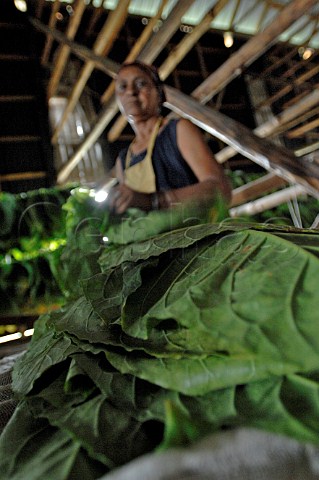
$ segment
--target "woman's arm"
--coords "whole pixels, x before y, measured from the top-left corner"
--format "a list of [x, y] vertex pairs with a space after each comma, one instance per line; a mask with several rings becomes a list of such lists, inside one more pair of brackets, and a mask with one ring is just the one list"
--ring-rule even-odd
[[124, 177], [121, 163], [118, 158], [116, 162], [116, 175], [120, 183], [114, 190], [111, 200], [112, 208], [119, 214], [124, 213], [127, 208], [132, 207], [140, 208], [147, 211], [156, 208], [164, 209], [189, 200], [207, 201], [212, 200], [220, 193], [228, 203], [231, 197], [231, 187], [222, 167], [218, 164], [206, 143], [200, 130], [188, 120], [184, 119], [180, 119], [177, 123], [177, 145], [183, 157], [194, 173], [199, 182], [185, 187], [184, 187], [154, 194], [146, 194], [134, 191], [126, 185], [123, 180]]
[[177, 145], [183, 157], [194, 173], [198, 180], [198, 184], [193, 185], [172, 191], [177, 200], [183, 201], [192, 196], [196, 196], [197, 198], [206, 197], [208, 195], [215, 196], [217, 191], [229, 202], [231, 198], [231, 188], [230, 183], [226, 176], [222, 167], [215, 159], [204, 138], [201, 131], [192, 123], [185, 119], [180, 119], [177, 124]]

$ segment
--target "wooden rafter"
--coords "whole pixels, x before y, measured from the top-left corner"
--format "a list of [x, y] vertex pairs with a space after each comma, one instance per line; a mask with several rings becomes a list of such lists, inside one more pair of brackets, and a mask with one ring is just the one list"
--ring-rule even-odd
[[115, 78], [118, 70], [118, 64], [110, 59], [108, 58], [104, 58], [99, 55], [95, 54], [92, 50], [87, 47], [83, 45], [68, 39], [64, 34], [54, 29], [51, 29], [38, 20], [36, 19], [30, 19], [30, 21], [34, 26], [35, 28], [44, 33], [49, 34], [58, 42], [65, 45], [69, 46], [72, 53], [85, 62], [91, 62], [94, 64], [94, 68], [98, 69], [102, 71], [113, 78]]
[[[286, 180], [300, 182], [305, 189], [312, 194], [316, 196], [317, 195], [318, 183], [317, 171], [307, 171], [306, 172], [308, 166], [302, 162], [302, 164], [297, 166], [290, 163], [286, 164], [276, 149], [275, 150], [279, 157], [279, 166], [273, 158], [265, 157], [269, 163], [270, 167], [270, 171], [274, 171], [282, 176]], [[277, 31], [278, 35], [294, 22], [293, 17], [298, 19], [298, 13], [297, 15], [296, 10], [301, 3], [301, 0], [295, 0], [294, 2], [290, 2], [288, 6], [284, 7], [270, 26], [266, 27], [265, 31], [260, 34], [257, 34], [255, 38], [259, 37], [259, 42], [264, 39], [265, 43], [263, 46], [264, 50], [261, 49], [257, 54], [260, 55], [267, 49], [273, 44], [270, 42], [266, 44], [266, 37], [261, 36], [266, 32], [270, 35], [270, 32], [273, 32], [271, 37], [274, 37], [274, 31]], [[73, 165], [76, 158], [80, 159], [80, 157], [85, 153], [85, 148], [92, 144], [98, 137], [102, 132], [112, 116], [117, 109], [116, 105], [113, 98], [109, 96], [109, 101], [106, 105], [102, 110], [101, 114], [97, 123], [99, 134], [97, 137], [97, 132], [94, 132], [95, 128], [93, 128], [93, 133], [90, 138], [85, 139], [85, 140], [78, 152], [77, 151], [73, 159]], [[143, 59], [143, 53], [146, 57], [146, 61], [149, 63], [153, 63], [152, 54], [156, 59], [156, 49], [150, 47], [153, 41], [153, 46], [162, 50], [164, 43], [160, 44], [159, 41], [157, 46], [154, 38], [160, 38], [155, 34], [152, 39], [148, 43], [143, 50], [142, 54], [139, 57]], [[259, 150], [260, 145], [254, 145], [251, 151], [251, 146], [247, 146], [245, 140], [243, 145], [235, 145], [235, 149], [241, 153], [246, 152], [248, 158], [251, 158], [252, 152], [255, 148], [258, 156], [259, 154], [262, 158], [265, 152]], [[99, 55], [95, 52], [92, 54], [97, 56], [92, 60], [94, 64], [94, 68], [98, 66], [100, 67], [111, 70], [111, 75], [113, 78], [116, 73], [116, 68], [112, 70], [112, 65], [111, 68], [105, 66], [108, 62], [105, 63], [98, 59]], [[190, 109], [185, 115], [199, 125], [202, 120], [198, 120], [198, 111]], [[204, 129], [210, 133], [217, 127], [212, 125], [211, 118], [207, 118], [207, 124]], [[171, 73], [170, 68], [172, 67], [168, 67], [166, 73], [164, 67], [163, 63], [159, 70], [162, 78], [165, 79], [165, 76], [167, 72]], [[189, 42], [190, 48], [194, 46], [193, 40], [194, 42], [195, 36], [192, 39], [190, 34], [185, 37], [185, 41]], [[186, 47], [184, 52], [180, 45], [178, 46], [180, 50], [176, 49], [179, 53], [181, 55], [180, 59], [184, 58], [184, 57], [188, 51]], [[270, 179], [269, 181], [271, 185], [273, 182], [283, 182], [282, 178], [278, 178], [274, 180], [273, 174], [269, 174]], [[275, 134], [277, 127], [277, 134], [280, 127], [283, 128], [284, 124], [283, 122], [279, 127], [277, 123], [277, 126], [272, 129], [272, 133], [268, 133], [269, 136]], [[305, 4], [309, 10], [314, 3], [309, 0], [305, 0], [306, 1], [302, 2], [305, 8]], [[172, 65], [176, 66], [179, 60], [174, 65], [174, 61], [173, 56], [170, 60], [168, 56], [168, 60], [166, 61], [166, 65]], [[201, 27], [203, 30], [202, 22], [197, 26], [193, 30], [194, 32], [198, 26], [197, 35]], [[238, 139], [231, 138], [230, 145], [233, 145]], [[242, 63], [240, 69], [249, 65], [250, 60], [248, 63]], [[290, 160], [295, 162], [294, 156], [289, 152]], [[180, 107], [178, 105], [171, 109], [177, 111]], [[289, 10], [288, 7], [292, 8], [290, 4], [294, 4], [293, 11]], [[232, 60], [237, 59], [236, 54], [232, 55]], [[278, 23], [278, 17], [279, 19], [282, 15], [282, 21]], [[206, 119], [206, 109], [203, 115]], [[63, 183], [61, 174], [59, 177], [62, 183]], [[264, 187], [267, 182], [265, 177], [264, 182]], [[221, 0], [215, 5], [223, 3], [222, 2]], [[231, 80], [228, 74], [227, 81]], [[221, 138], [219, 133], [216, 137]], [[239, 74], [241, 70], [234, 73]], [[171, 108], [171, 106], [168, 101], [168, 106]], [[272, 38], [273, 42], [277, 38]], [[199, 87], [203, 89], [203, 84]], [[82, 59], [83, 57], [83, 49], [82, 51]], [[204, 125], [200, 125], [202, 129]], [[260, 157], [256, 162], [260, 161]], [[178, 2], [179, 5], [183, 2]], [[252, 41], [250, 40], [245, 45]], [[242, 50], [241, 53], [246, 52]], [[283, 120], [284, 116], [280, 119]], [[280, 32], [280, 28], [283, 29]], [[166, 32], [167, 35], [170, 32]], [[113, 108], [113, 114], [111, 113]], [[232, 20], [236, 17], [234, 16]], [[252, 61], [256, 58], [256, 56]], [[179, 98], [177, 94], [177, 98]], [[287, 119], [287, 115], [285, 118]], [[294, 120], [296, 121], [296, 117]], [[71, 166], [70, 164], [68, 168]], [[306, 170], [302, 170], [305, 168]]]
[[319, 72], [319, 65], [315, 66], [310, 70], [301, 75], [294, 80], [294, 82], [291, 82], [275, 94], [270, 97], [259, 104], [258, 107], [259, 108], [262, 106], [268, 105], [273, 103], [277, 101], [290, 92], [297, 86], [301, 86], [301, 85], [305, 84], [306, 81], [311, 79], [316, 76]]
[[[41, 60], [42, 65], [46, 65], [48, 61], [53, 41], [52, 35], [48, 35], [46, 41]], [[49, 28], [52, 29], [54, 28], [57, 21], [57, 13], [59, 12], [60, 6], [60, 0], [55, 0], [55, 1], [52, 6], [52, 9], [49, 21]]]
[[270, 142], [265, 139], [261, 139], [252, 133], [248, 128], [216, 111], [200, 104], [194, 99], [166, 85], [167, 106], [176, 113], [191, 120], [202, 129], [231, 146], [237, 151], [269, 171], [272, 171], [279, 176], [289, 181], [302, 185], [307, 192], [319, 199], [319, 165], [311, 164], [300, 159], [297, 161], [292, 153], [283, 147], [279, 147]]
[[[127, 16], [130, 0], [121, 0], [115, 10], [110, 13], [94, 45], [93, 50], [96, 55], [105, 56], [110, 50], [112, 45], [124, 23]], [[57, 142], [58, 136], [64, 125], [69, 115], [74, 109], [94, 68], [94, 64], [92, 61], [88, 61], [81, 70], [78, 80], [73, 88], [65, 110], [59, 123], [57, 126], [52, 138], [53, 143]]]
[[152, 36], [150, 40], [146, 45], [138, 57], [142, 61], [146, 63], [152, 63], [157, 57], [164, 47], [169, 41], [178, 28], [179, 28], [182, 16], [183, 16], [194, 2], [194, 0], [179, 0], [176, 4], [167, 18], [163, 23], [161, 29], [156, 34]]
[[279, 35], [282, 33], [300, 17], [304, 13], [305, 9], [311, 9], [317, 2], [317, 0], [294, 0], [287, 5], [278, 15], [273, 22], [269, 25], [260, 33], [250, 39], [218, 69], [207, 78], [192, 94], [196, 98], [202, 103], [206, 103], [234, 79], [241, 74], [243, 68], [248, 66], [274, 44]]
[[[289, 128], [290, 122], [296, 121], [298, 118], [314, 106], [318, 104], [319, 100], [319, 87], [309, 94], [298, 103], [283, 111], [282, 113], [268, 121], [258, 126], [254, 131], [255, 134], [260, 137], [270, 137], [276, 134], [282, 133], [284, 130]], [[229, 159], [236, 154], [236, 151], [230, 147], [226, 147], [215, 154], [216, 159], [220, 163], [222, 163]]]
[[[70, 51], [70, 47], [66, 44], [61, 44], [58, 52], [56, 62], [54, 67], [53, 72], [48, 85], [48, 98], [51, 98], [55, 93], [62, 75], [67, 63], [69, 57]], [[84, 12], [86, 8], [85, 0], [77, 0], [74, 8], [74, 12], [71, 18], [67, 29], [66, 36], [69, 40], [73, 40], [77, 32]], [[49, 37], [53, 38], [52, 36]]]

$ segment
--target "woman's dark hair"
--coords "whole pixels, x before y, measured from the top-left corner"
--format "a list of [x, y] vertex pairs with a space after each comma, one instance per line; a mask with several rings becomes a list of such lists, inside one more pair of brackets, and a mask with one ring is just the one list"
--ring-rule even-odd
[[164, 85], [162, 81], [159, 76], [157, 69], [152, 65], [147, 64], [143, 62], [137, 60], [132, 62], [122, 64], [119, 70], [119, 72], [123, 69], [127, 67], [133, 66], [138, 68], [146, 74], [147, 74], [155, 86], [158, 92], [160, 101], [160, 105], [162, 106], [166, 100], [166, 98], [164, 90]]

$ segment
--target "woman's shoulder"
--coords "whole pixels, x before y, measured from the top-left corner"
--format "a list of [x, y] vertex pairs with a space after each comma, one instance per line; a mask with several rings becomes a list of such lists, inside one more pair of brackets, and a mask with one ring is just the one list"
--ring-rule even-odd
[[171, 117], [173, 118], [168, 118], [164, 119], [163, 125], [163, 129], [162, 130], [172, 131], [176, 131], [176, 129], [181, 130], [190, 130], [194, 128], [197, 128], [191, 121], [185, 118], [181, 117]]
[[161, 128], [160, 134], [163, 134], [164, 138], [167, 135], [176, 137], [176, 134], [177, 124], [180, 122], [181, 118], [172, 117], [174, 118], [165, 118], [163, 121], [162, 130]]

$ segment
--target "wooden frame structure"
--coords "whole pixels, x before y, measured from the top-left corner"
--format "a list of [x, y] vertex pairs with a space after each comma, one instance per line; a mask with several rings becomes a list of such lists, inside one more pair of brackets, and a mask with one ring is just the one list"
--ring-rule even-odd
[[[318, 118], [319, 83], [310, 83], [319, 72], [319, 66], [307, 67], [307, 60], [302, 61], [306, 71], [298, 75], [298, 66], [292, 65], [282, 76], [294, 75], [294, 81], [267, 98], [267, 104], [272, 105], [297, 87], [303, 86], [302, 92], [291, 100], [280, 113], [252, 131], [207, 105], [213, 98], [219, 94], [237, 77], [241, 76], [248, 67], [278, 42], [279, 36], [293, 26], [307, 11], [313, 22], [312, 34], [298, 47], [305, 49], [311, 39], [317, 35], [319, 16], [316, 0], [291, 0], [286, 6], [277, 4], [277, 14], [267, 26], [263, 26], [272, 2], [265, 0], [257, 0], [251, 6], [251, 10], [263, 4], [263, 13], [259, 20], [260, 31], [249, 39], [218, 68], [205, 79], [189, 96], [166, 84], [167, 107], [177, 114], [189, 118], [201, 128], [219, 140], [225, 146], [215, 155], [220, 164], [238, 153], [266, 169], [265, 178], [234, 190], [232, 203], [234, 216], [237, 206], [290, 183], [295, 184], [299, 187], [287, 190], [286, 196], [280, 193], [276, 201], [272, 195], [269, 205], [304, 192], [319, 199], [319, 165], [315, 162], [310, 162], [296, 151], [275, 145], [271, 140], [284, 132], [290, 140], [318, 130], [319, 122]], [[64, 33], [55, 28], [56, 15], [62, 4], [57, 0], [51, 2], [51, 14], [47, 25], [42, 20], [44, 0], [38, 3], [36, 18], [30, 19], [34, 26], [47, 36], [41, 62], [48, 64], [53, 42], [59, 43], [58, 53], [51, 67], [52, 73], [48, 86], [48, 98], [54, 94], [66, 68], [71, 54], [83, 60], [83, 67], [73, 87], [60, 123], [53, 134], [52, 143], [56, 142], [63, 125], [79, 99], [94, 69], [99, 69], [111, 78], [115, 78], [119, 65], [107, 57], [119, 32], [126, 22], [130, 1], [124, 0], [118, 3], [116, 8], [108, 13], [105, 23], [100, 29], [92, 49], [74, 40], [80, 28], [84, 12], [87, 7], [85, 0], [76, 0], [73, 5], [73, 12]], [[127, 56], [128, 61], [138, 58], [151, 64], [164, 49], [180, 26], [182, 17], [195, 0], [180, 0], [164, 19], [163, 12], [167, 6], [167, 1], [162, 0], [156, 13], [149, 21]], [[112, 82], [101, 96], [101, 109], [95, 125], [74, 154], [58, 173], [57, 181], [61, 184], [66, 182], [70, 173], [88, 150], [113, 121], [106, 133], [110, 142], [116, 141], [125, 127], [125, 120], [121, 117], [114, 121], [118, 110], [114, 95], [114, 87]], [[228, 0], [218, 0], [186, 37], [170, 52], [159, 68], [160, 77], [165, 80], [211, 27], [211, 22], [228, 4]], [[228, 25], [229, 32], [234, 30], [241, 0], [239, 0]], [[88, 28], [93, 29], [102, 14], [102, 7], [95, 10]], [[318, 141], [309, 139], [306, 152], [318, 150]], [[279, 56], [269, 67], [268, 72], [280, 67], [283, 61]], [[159, 20], [163, 24], [157, 33], [153, 33]], [[290, 51], [296, 53], [297, 46]], [[267, 200], [262, 202], [267, 207]]]

